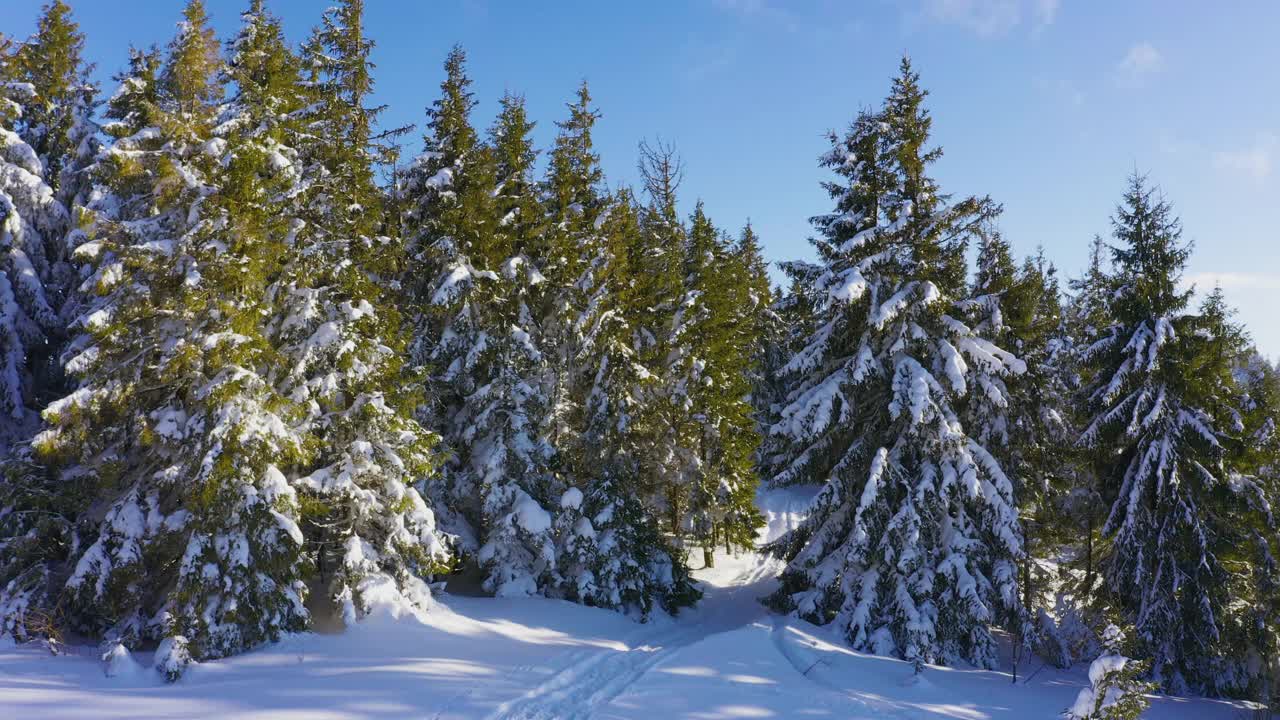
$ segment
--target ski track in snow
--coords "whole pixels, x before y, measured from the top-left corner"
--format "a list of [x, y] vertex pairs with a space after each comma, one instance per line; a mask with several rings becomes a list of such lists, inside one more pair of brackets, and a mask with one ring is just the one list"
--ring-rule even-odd
[[[740, 557], [720, 557], [720, 563], [746, 564], [726, 581], [717, 581], [724, 570], [708, 569], [700, 570], [704, 595], [696, 609], [688, 612], [689, 617], [661, 623], [660, 627], [642, 631], [627, 641], [627, 651], [598, 650], [573, 653], [547, 680], [517, 699], [503, 704], [485, 720], [586, 720], [622, 694], [652, 670], [684, 649], [717, 634], [732, 631], [764, 618], [768, 614], [758, 601], [771, 587], [780, 567], [779, 561], [748, 552]], [[781, 507], [762, 507], [767, 520], [763, 541], [770, 541], [795, 526], [810, 501], [806, 494], [786, 493], [778, 496]]]
[[677, 627], [653, 634], [626, 651], [603, 651], [575, 653], [568, 664], [546, 681], [523, 696], [498, 708], [487, 720], [541, 720], [589, 718], [594, 711], [622, 693], [652, 668], [683, 648], [702, 639], [687, 628]]

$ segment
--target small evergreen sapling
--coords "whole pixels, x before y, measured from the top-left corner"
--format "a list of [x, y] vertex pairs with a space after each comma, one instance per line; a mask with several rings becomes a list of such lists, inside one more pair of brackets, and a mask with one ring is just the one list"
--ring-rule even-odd
[[1137, 720], [1151, 703], [1146, 695], [1155, 690], [1155, 685], [1141, 679], [1147, 671], [1146, 663], [1134, 661], [1122, 654], [1121, 647], [1124, 640], [1124, 633], [1114, 625], [1109, 625], [1103, 633], [1103, 652], [1091, 663], [1088, 673], [1091, 687], [1080, 690], [1074, 703], [1062, 716], [1067, 720]]

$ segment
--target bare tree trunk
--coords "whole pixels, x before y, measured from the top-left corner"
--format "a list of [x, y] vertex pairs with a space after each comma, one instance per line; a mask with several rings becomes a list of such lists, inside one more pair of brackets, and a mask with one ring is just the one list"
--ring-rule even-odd
[[714, 521], [711, 525], [711, 531], [708, 539], [703, 548], [704, 564], [705, 568], [714, 568], [714, 552], [715, 548], [717, 527]]
[[1094, 583], [1093, 578], [1094, 571], [1093, 564], [1093, 517], [1091, 512], [1087, 515], [1086, 542], [1086, 562], [1085, 585], [1085, 595], [1084, 599], [1086, 607], [1091, 604], [1092, 596], [1092, 591]]

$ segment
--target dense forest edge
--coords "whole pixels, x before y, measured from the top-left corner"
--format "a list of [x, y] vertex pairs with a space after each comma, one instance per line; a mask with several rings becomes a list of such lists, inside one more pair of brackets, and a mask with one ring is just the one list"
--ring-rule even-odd
[[852, 648], [915, 663], [993, 667], [1006, 635], [1018, 659], [1094, 666], [1070, 717], [1136, 717], [1149, 690], [1271, 701], [1280, 669], [1280, 536], [1273, 508], [1280, 499], [1280, 371], [1255, 349], [1219, 287], [1199, 294], [1181, 281], [1192, 251], [1173, 206], [1147, 176], [1134, 172], [1080, 273], [1064, 279], [1043, 251], [1019, 260], [999, 230], [1000, 204], [988, 196], [951, 196], [929, 174], [939, 157], [922, 79], [905, 56], [883, 100], [856, 113], [820, 160], [831, 205], [812, 217], [814, 260], [781, 262], [786, 287], [773, 287], [760, 240], [749, 222], [726, 230], [698, 204], [681, 214], [683, 163], [673, 144], [639, 143], [639, 188], [607, 184], [591, 136], [600, 115], [585, 81], [570, 96], [551, 147], [535, 148], [523, 97], [508, 93], [487, 130], [476, 127], [464, 49], [455, 47], [419, 130], [381, 127], [361, 0], [340, 0], [297, 48], [262, 0], [251, 1], [233, 38], [216, 38], [201, 0], [190, 0], [168, 45], [134, 50], [109, 96], [89, 80], [83, 36], [66, 2], [54, 0], [26, 41], [0, 34], [0, 638], [40, 643], [99, 642], [106, 656], [147, 647], [171, 681], [192, 663], [237, 654], [323, 622], [353, 623], [383, 603], [427, 608], [447, 582], [501, 597], [544, 596], [627, 613], [640, 621], [695, 605], [701, 595], [690, 569], [714, 563], [713, 549], [753, 550], [764, 519], [754, 501], [759, 487], [818, 486], [805, 520], [761, 549], [786, 563], [769, 608], [835, 630]]

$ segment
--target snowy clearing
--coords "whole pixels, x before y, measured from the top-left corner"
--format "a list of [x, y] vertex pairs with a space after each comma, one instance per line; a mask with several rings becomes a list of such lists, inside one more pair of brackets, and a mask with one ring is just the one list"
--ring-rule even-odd
[[[1085, 664], [1064, 672], [1045, 667], [1026, 684], [1012, 685], [1008, 672], [931, 668], [915, 683], [908, 663], [852, 652], [821, 628], [769, 614], [757, 601], [775, 583], [776, 562], [748, 554], [733, 558], [719, 554], [714, 568], [697, 572], [706, 596], [694, 611], [642, 625], [615, 613], [552, 600], [442, 596], [437, 607], [423, 617], [376, 615], [341, 635], [304, 634], [241, 656], [194, 666], [177, 684], [167, 685], [151, 670], [149, 653], [114, 663], [115, 677], [107, 677], [93, 647], [80, 647], [58, 658], [32, 646], [0, 649], [0, 718], [405, 718], [518, 720], [660, 718], [913, 718], [968, 720], [1058, 717], [1087, 683]], [[1242, 706], [1202, 699], [1157, 698], [1146, 716], [1157, 720], [1237, 718]], [[774, 491], [761, 496], [770, 538], [794, 524], [808, 499], [803, 492]]]

